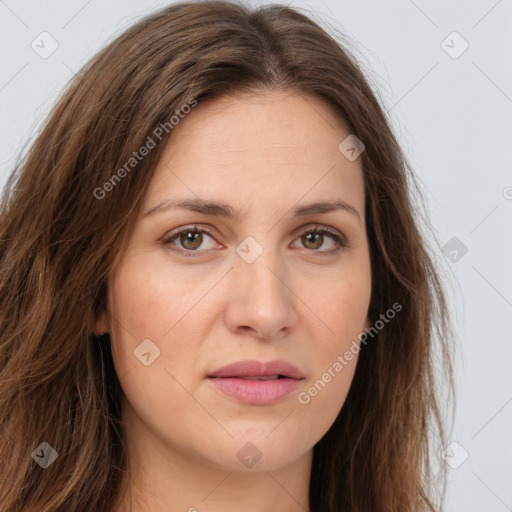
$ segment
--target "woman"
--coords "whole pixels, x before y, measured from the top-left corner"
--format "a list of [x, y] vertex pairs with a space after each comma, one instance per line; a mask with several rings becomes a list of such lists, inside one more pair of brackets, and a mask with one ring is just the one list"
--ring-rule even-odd
[[434, 372], [444, 371], [452, 386], [448, 315], [439, 275], [420, 230], [412, 198], [413, 176], [379, 104], [352, 56], [316, 23], [293, 8], [275, 5], [254, 10], [222, 1], [176, 3], [141, 20], [100, 51], [72, 81], [28, 153], [9, 178], [1, 206], [0, 248], [1, 362], [0, 416], [5, 433], [1, 449], [0, 503], [2, 511], [103, 511], [210, 510], [352, 512], [439, 510], [444, 484], [442, 467], [432, 471], [430, 455], [446, 438]]

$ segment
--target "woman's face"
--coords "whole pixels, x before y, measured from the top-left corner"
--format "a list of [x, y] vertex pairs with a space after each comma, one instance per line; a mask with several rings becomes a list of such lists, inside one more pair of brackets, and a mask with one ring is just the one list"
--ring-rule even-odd
[[[365, 200], [361, 158], [347, 159], [337, 146], [350, 135], [326, 103], [317, 97], [279, 91], [256, 96], [232, 96], [201, 103], [177, 124], [147, 190], [142, 210], [125, 255], [108, 281], [108, 314], [98, 319], [97, 328], [110, 331], [115, 368], [126, 398], [122, 414], [131, 444], [140, 447], [236, 471], [277, 469], [311, 454], [311, 449], [329, 429], [343, 405], [353, 377], [357, 359], [358, 334], [366, 327], [371, 287], [369, 250], [365, 230]], [[305, 208], [320, 202], [339, 202], [340, 208]], [[343, 356], [352, 347], [352, 360]], [[189, 205], [178, 207], [171, 204], [184, 201]], [[177, 228], [187, 228], [182, 234], [176, 235]], [[313, 233], [314, 228], [332, 231]]]

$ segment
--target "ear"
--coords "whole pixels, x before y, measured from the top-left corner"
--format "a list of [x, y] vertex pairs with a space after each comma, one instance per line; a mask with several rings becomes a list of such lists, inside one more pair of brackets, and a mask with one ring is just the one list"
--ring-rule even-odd
[[109, 324], [107, 315], [105, 311], [101, 311], [101, 312], [97, 318], [96, 317], [94, 328], [95, 334], [99, 335], [109, 331]]

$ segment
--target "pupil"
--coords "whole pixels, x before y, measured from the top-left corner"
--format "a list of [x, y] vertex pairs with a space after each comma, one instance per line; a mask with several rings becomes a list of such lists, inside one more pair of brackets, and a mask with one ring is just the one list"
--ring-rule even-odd
[[319, 238], [323, 235], [316, 233], [309, 233], [306, 237], [308, 243], [313, 243], [314, 248], [321, 246], [321, 242], [320, 244], [317, 243]]
[[[197, 243], [198, 238], [201, 234], [199, 233], [189, 232], [183, 235], [185, 240], [182, 239], [182, 244], [188, 249], [193, 249], [197, 248], [200, 244], [201, 243], [201, 239], [199, 237], [199, 243]], [[185, 244], [192, 244], [192, 246], [188, 246]]]

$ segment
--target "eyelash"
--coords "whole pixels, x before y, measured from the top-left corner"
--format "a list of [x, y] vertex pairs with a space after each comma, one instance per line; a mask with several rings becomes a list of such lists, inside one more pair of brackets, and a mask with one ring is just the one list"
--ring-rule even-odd
[[[205, 251], [191, 250], [185, 250], [177, 247], [171, 248], [168, 247], [174, 239], [178, 238], [182, 233], [205, 233], [209, 236], [214, 239], [214, 236], [208, 229], [195, 227], [186, 226], [176, 230], [176, 231], [162, 240], [162, 245], [170, 250], [177, 252], [187, 257], [195, 257], [199, 253]], [[315, 226], [314, 228], [305, 229], [297, 238], [299, 238], [307, 234], [326, 234], [335, 240], [338, 246], [334, 249], [328, 251], [310, 250], [324, 256], [333, 254], [344, 248], [348, 247], [348, 244], [343, 236], [336, 231], [326, 226], [319, 229]]]

